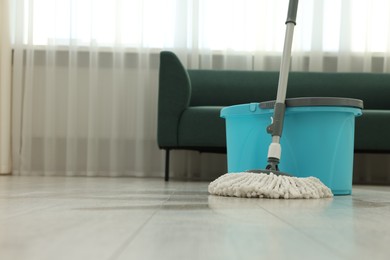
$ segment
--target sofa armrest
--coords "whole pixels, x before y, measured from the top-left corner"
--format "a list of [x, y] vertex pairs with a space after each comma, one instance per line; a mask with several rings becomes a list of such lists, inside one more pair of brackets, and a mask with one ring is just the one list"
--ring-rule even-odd
[[169, 148], [178, 146], [178, 127], [181, 114], [189, 105], [191, 92], [191, 83], [187, 72], [176, 55], [171, 52], [163, 51], [160, 55], [159, 82], [158, 109], [158, 144], [160, 148]]

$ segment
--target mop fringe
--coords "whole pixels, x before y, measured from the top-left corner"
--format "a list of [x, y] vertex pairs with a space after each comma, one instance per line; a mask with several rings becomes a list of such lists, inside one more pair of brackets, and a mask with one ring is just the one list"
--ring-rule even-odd
[[240, 173], [228, 173], [221, 176], [209, 184], [208, 189], [209, 193], [214, 195], [235, 197], [258, 198], [285, 199], [311, 199], [328, 198], [333, 197], [332, 191], [316, 177], [308, 177], [302, 178], [280, 175], [260, 173], [242, 172]]

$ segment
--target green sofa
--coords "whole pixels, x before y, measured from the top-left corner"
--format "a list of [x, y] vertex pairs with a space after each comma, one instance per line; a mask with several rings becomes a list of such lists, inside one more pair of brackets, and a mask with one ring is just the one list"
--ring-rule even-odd
[[[223, 107], [238, 104], [274, 100], [276, 96], [278, 78], [279, 72], [259, 71], [195, 70], [186, 69], [175, 54], [164, 50], [160, 55], [159, 81], [158, 120], [158, 134], [157, 138], [159, 147], [166, 150], [165, 180], [169, 180], [169, 150], [178, 149], [194, 150], [202, 152], [226, 152], [225, 127], [224, 119], [220, 118], [220, 111]], [[355, 137], [355, 152], [366, 152], [381, 153], [390, 151], [390, 74], [356, 73], [328, 73], [306, 72], [291, 72], [289, 76], [289, 83], [287, 98], [300, 97], [344, 97], [360, 99], [364, 101], [363, 115], [356, 120]]]

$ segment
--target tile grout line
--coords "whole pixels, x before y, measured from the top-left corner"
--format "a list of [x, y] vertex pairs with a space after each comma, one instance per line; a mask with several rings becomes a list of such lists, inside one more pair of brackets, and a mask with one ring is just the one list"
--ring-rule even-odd
[[137, 236], [142, 230], [149, 222], [162, 208], [167, 201], [169, 201], [174, 193], [174, 191], [173, 191], [168, 198], [161, 203], [160, 207], [153, 212], [145, 221], [145, 222], [141, 224], [139, 228], [128, 237], [119, 247], [112, 255], [112, 256], [107, 259], [109, 260], [115, 260], [119, 258], [127, 247], [132, 243]]
[[337, 249], [332, 248], [325, 244], [320, 241], [314, 237], [313, 237], [305, 232], [302, 231], [298, 228], [293, 225], [293, 224], [282, 218], [277, 215], [269, 210], [259, 206], [262, 209], [278, 219], [284, 223], [291, 227], [299, 233], [310, 239], [314, 241], [325, 248], [332, 253], [336, 253], [337, 255], [337, 257], [345, 257], [342, 252], [341, 252], [336, 248]]
[[14, 214], [13, 215], [9, 215], [4, 217], [0, 217], [0, 222], [4, 221], [8, 221], [9, 219], [26, 215], [37, 212], [38, 211], [46, 210], [48, 209], [55, 208], [59, 206], [65, 204], [62, 202], [60, 203], [58, 203], [51, 205], [43, 207], [39, 207], [27, 210], [23, 212]]

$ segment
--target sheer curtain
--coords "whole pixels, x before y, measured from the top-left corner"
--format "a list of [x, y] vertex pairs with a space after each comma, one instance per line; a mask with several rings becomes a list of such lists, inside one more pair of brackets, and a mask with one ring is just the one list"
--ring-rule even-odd
[[9, 9], [8, 0], [0, 0], [0, 174], [9, 174], [11, 171], [11, 104], [11, 52], [12, 52], [10, 39], [9, 16]]
[[[209, 69], [278, 70], [284, 35], [284, 21], [289, 0], [44, 0], [14, 0], [10, 17], [12, 26], [13, 60], [12, 124], [13, 130], [12, 144], [14, 174], [37, 175], [138, 176], [163, 176], [164, 153], [157, 148], [156, 140], [159, 50], [173, 50], [187, 67]], [[345, 71], [390, 72], [390, 35], [389, 4], [387, 0], [301, 0], [298, 12], [297, 26], [294, 40], [292, 69], [304, 71]], [[220, 175], [225, 169], [225, 155], [201, 154], [176, 150], [172, 157], [172, 175], [198, 178]]]

